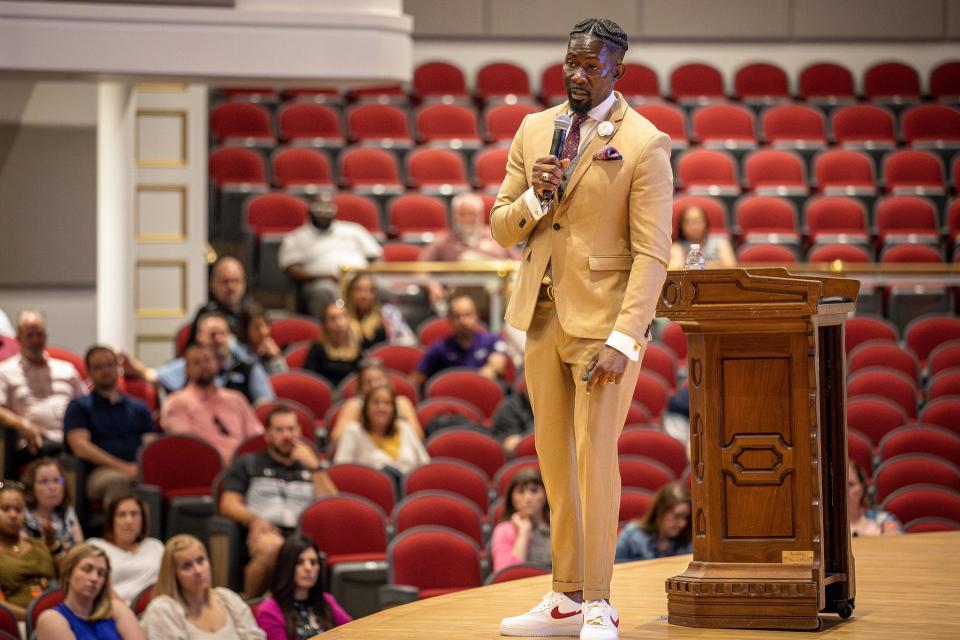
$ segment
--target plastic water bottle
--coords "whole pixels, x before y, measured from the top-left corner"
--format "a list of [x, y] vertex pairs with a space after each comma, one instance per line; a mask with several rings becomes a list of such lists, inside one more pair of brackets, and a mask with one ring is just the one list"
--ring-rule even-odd
[[696, 243], [690, 244], [690, 250], [686, 258], [685, 267], [688, 270], [705, 270], [705, 258], [700, 249], [700, 245]]

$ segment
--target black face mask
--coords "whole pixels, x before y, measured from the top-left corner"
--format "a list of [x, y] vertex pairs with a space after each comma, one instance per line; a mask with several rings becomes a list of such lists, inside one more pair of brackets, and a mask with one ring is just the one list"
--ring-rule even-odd
[[312, 223], [315, 227], [321, 231], [327, 231], [331, 226], [333, 218], [329, 217], [319, 217], [311, 215], [311, 219]]

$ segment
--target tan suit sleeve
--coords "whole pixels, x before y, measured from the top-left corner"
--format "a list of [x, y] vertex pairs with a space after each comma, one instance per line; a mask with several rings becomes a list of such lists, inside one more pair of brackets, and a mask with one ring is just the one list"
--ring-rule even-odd
[[631, 250], [633, 261], [623, 302], [615, 324], [615, 329], [632, 337], [642, 344], [644, 335], [653, 318], [665, 278], [670, 255], [673, 182], [670, 160], [670, 140], [664, 133], [657, 133], [647, 144], [634, 171], [629, 201], [629, 229]]
[[525, 117], [520, 126], [512, 142], [508, 158], [505, 178], [501, 186], [491, 213], [490, 226], [493, 238], [504, 248], [510, 248], [526, 240], [537, 223], [527, 206], [523, 196], [530, 186], [528, 178], [525, 174], [523, 158], [523, 135], [530, 117]]

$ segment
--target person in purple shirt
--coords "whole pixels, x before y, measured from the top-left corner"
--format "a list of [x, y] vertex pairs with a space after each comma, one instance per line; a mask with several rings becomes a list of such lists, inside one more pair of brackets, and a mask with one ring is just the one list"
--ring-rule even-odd
[[461, 294], [453, 297], [449, 304], [448, 318], [453, 330], [453, 334], [434, 343], [423, 357], [410, 377], [414, 384], [421, 384], [435, 374], [445, 369], [456, 367], [463, 367], [477, 369], [479, 373], [494, 380], [498, 380], [505, 370], [507, 365], [506, 344], [499, 336], [480, 330], [477, 309], [471, 297]]

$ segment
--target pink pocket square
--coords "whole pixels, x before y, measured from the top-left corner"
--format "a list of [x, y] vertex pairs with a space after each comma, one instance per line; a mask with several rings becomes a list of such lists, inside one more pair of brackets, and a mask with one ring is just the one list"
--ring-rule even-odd
[[622, 156], [616, 148], [612, 146], [607, 146], [595, 154], [592, 159], [601, 161], [618, 160], [622, 160]]

